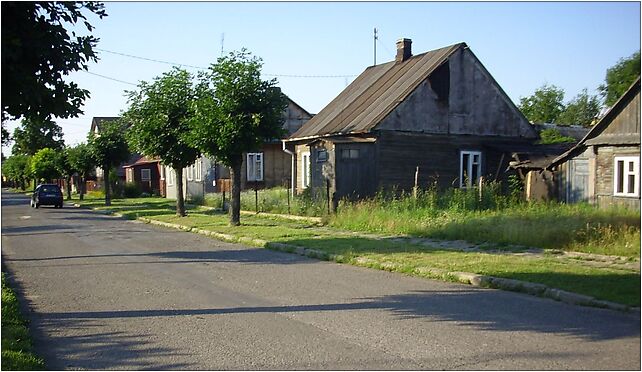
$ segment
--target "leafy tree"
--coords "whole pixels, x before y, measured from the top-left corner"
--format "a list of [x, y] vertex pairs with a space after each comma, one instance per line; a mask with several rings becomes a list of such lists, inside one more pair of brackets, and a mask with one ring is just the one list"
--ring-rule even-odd
[[260, 77], [262, 62], [260, 58], [251, 56], [245, 49], [240, 52], [232, 52], [228, 56], [219, 58], [216, 64], [212, 65], [208, 73], [202, 74], [197, 90], [196, 115], [192, 122], [191, 141], [205, 154], [216, 157], [218, 161], [229, 167], [232, 180], [232, 190], [230, 214], [230, 225], [240, 225], [240, 203], [241, 169], [244, 153], [258, 149], [264, 141], [281, 137], [283, 133], [282, 124], [284, 120], [282, 114], [287, 104], [285, 97], [276, 85], [276, 80], [263, 81]]
[[563, 124], [570, 125], [577, 124], [585, 126], [590, 126], [594, 120], [598, 117], [601, 107], [599, 98], [595, 95], [589, 95], [586, 88], [581, 93], [576, 96], [571, 102], [569, 102], [556, 120], [557, 124]]
[[129, 150], [125, 135], [126, 127], [122, 121], [117, 120], [102, 123], [99, 135], [91, 132], [88, 137], [88, 145], [91, 156], [96, 164], [101, 167], [103, 171], [105, 192], [105, 206], [111, 205], [111, 194], [109, 178], [109, 173], [112, 167], [117, 166], [129, 158]]
[[11, 137], [9, 131], [6, 129], [4, 121], [3, 123], [2, 121], [0, 130], [1, 142], [2, 146], [7, 146], [9, 145], [11, 141]]
[[563, 136], [559, 130], [555, 128], [548, 128], [550, 129], [545, 129], [540, 132], [540, 140], [537, 142], [540, 144], [552, 144], [567, 143], [571, 143], [576, 142], [575, 138], [567, 136]]
[[103, 3], [97, 2], [14, 2], [2, 2], [1, 9], [2, 49], [1, 53], [2, 71], [2, 86], [1, 90], [2, 110], [2, 121], [24, 117], [45, 119], [53, 116], [63, 118], [76, 117], [83, 112], [79, 109], [90, 92], [80, 88], [74, 82], [64, 82], [63, 77], [74, 71], [86, 70], [88, 62], [96, 62], [98, 59], [93, 49], [99, 40], [93, 36], [78, 36], [74, 30], [70, 35], [66, 27], [77, 28], [76, 24], [81, 21], [90, 33], [94, 28], [87, 20], [88, 15], [93, 14], [101, 18], [106, 16]]
[[31, 159], [30, 165], [32, 174], [37, 181], [52, 182], [52, 180], [60, 176], [60, 164], [61, 158], [59, 154], [56, 150], [48, 148], [44, 148], [35, 153]]
[[620, 59], [618, 63], [607, 70], [605, 79], [605, 83], [598, 88], [605, 100], [605, 105], [612, 106], [627, 90], [640, 75], [640, 69], [641, 65], [640, 60], [640, 51], [638, 51], [627, 58]]
[[19, 187], [23, 190], [25, 190], [27, 181], [31, 178], [30, 157], [26, 155], [13, 155], [8, 158], [2, 163], [2, 173], [9, 179], [13, 181], [16, 187]]
[[76, 169], [70, 160], [69, 156], [72, 149], [73, 148], [67, 147], [63, 149], [63, 151], [58, 153], [59, 159], [58, 164], [58, 170], [61, 176], [65, 179], [67, 195], [67, 200], [71, 200], [71, 180], [74, 173], [76, 173]]
[[564, 108], [563, 102], [564, 96], [564, 90], [553, 85], [544, 84], [534, 92], [532, 96], [521, 98], [519, 108], [528, 120], [534, 123], [554, 123]]
[[42, 119], [31, 117], [22, 119], [21, 126], [15, 129], [13, 137], [14, 143], [12, 151], [15, 154], [33, 155], [38, 151], [44, 148], [61, 149], [64, 147], [62, 128], [50, 119]]
[[192, 75], [183, 69], [175, 68], [154, 79], [153, 83], [141, 82], [138, 86], [138, 91], [128, 92], [128, 98], [129, 108], [123, 115], [131, 126], [128, 138], [132, 147], [144, 155], [161, 158], [163, 164], [170, 166], [176, 172], [177, 186], [177, 195], [176, 212], [178, 216], [185, 216], [185, 210], [182, 179], [184, 168], [194, 163], [201, 154], [199, 150], [188, 141], [189, 129], [189, 123], [193, 115], [194, 88]]
[[79, 189], [78, 187], [80, 201], [84, 199], [86, 184], [86, 177], [92, 172], [96, 165], [91, 153], [89, 146], [87, 144], [81, 143], [67, 150], [67, 159], [71, 166], [79, 174]]

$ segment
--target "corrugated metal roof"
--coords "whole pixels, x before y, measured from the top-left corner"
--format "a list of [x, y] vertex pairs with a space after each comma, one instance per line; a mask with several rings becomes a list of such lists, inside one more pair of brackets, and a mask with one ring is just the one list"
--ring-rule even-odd
[[467, 46], [464, 42], [414, 56], [402, 63], [391, 62], [369, 67], [361, 74], [329, 104], [291, 136], [288, 140], [317, 137], [332, 134], [368, 133], [398, 105], [423, 81], [452, 54], [458, 49]]

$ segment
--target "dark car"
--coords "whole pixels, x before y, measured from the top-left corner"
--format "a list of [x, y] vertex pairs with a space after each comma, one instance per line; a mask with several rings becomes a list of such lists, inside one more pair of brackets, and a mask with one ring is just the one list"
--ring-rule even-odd
[[42, 205], [52, 205], [58, 208], [63, 208], [63, 194], [59, 186], [55, 184], [42, 184], [37, 186], [32, 195], [31, 200], [31, 207], [37, 208]]

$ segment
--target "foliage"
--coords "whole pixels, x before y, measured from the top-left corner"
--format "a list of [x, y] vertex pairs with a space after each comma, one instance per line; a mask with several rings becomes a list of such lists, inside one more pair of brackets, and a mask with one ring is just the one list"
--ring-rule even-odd
[[141, 196], [142, 192], [140, 185], [135, 182], [126, 182], [124, 186], [124, 192], [123, 190], [124, 197], [129, 198], [137, 198]]
[[540, 137], [539, 144], [549, 144], [568, 143], [572, 143], [577, 142], [575, 138], [567, 136], [563, 136], [559, 130], [555, 128], [547, 128], [549, 129], [544, 129], [539, 133]]
[[53, 149], [47, 148], [43, 148], [34, 154], [30, 162], [31, 172], [36, 179], [41, 181], [50, 182], [61, 175], [60, 171], [62, 159], [59, 152]]
[[[182, 179], [182, 170], [195, 162], [200, 155], [200, 151], [187, 139], [190, 133], [189, 123], [193, 116], [193, 108], [194, 92], [191, 74], [181, 69], [175, 68], [159, 77], [155, 78], [152, 83], [142, 82], [138, 85], [138, 91], [128, 92], [129, 109], [122, 116], [131, 124], [128, 139], [133, 148], [147, 156], [160, 157], [163, 164], [168, 165], [175, 170], [178, 179]], [[176, 209], [178, 215], [185, 216], [185, 209], [182, 188], [182, 183], [178, 182]]]
[[125, 124], [120, 120], [104, 122], [101, 127], [98, 135], [90, 131], [88, 138], [88, 145], [89, 151], [94, 162], [102, 168], [105, 181], [105, 204], [109, 205], [111, 201], [109, 173], [112, 167], [116, 166], [129, 159], [129, 150], [125, 136], [126, 128]]
[[67, 159], [71, 166], [80, 176], [80, 193], [81, 201], [83, 198], [85, 184], [87, 176], [94, 170], [96, 163], [92, 157], [91, 150], [87, 144], [82, 143], [67, 149]]
[[532, 96], [521, 98], [519, 108], [528, 120], [534, 123], [555, 123], [558, 117], [564, 109], [563, 101], [564, 99], [564, 90], [553, 85], [544, 84], [544, 85], [537, 89]]
[[576, 96], [572, 101], [568, 103], [560, 114], [556, 121], [558, 124], [591, 126], [600, 113], [601, 105], [599, 98], [595, 95], [589, 95], [587, 89], [583, 89], [581, 93]]
[[640, 51], [638, 51], [629, 57], [620, 59], [617, 64], [606, 70], [605, 83], [598, 88], [605, 101], [605, 105], [612, 106], [627, 90], [640, 75], [640, 69], [641, 65], [640, 58]]
[[261, 80], [262, 60], [243, 49], [239, 52], [232, 52], [228, 56], [219, 58], [216, 64], [211, 65], [209, 72], [200, 75], [200, 82], [197, 87], [196, 114], [192, 121], [191, 142], [205, 154], [212, 156], [231, 169], [232, 186], [230, 223], [237, 226], [240, 222], [240, 176], [243, 153], [258, 149], [262, 143], [268, 140], [279, 138], [283, 135], [283, 112], [287, 105], [286, 98], [276, 84], [276, 79], [265, 81]]
[[2, 349], [1, 366], [1, 370], [41, 370], [45, 369], [44, 361], [33, 353], [33, 348], [27, 327], [28, 323], [21, 314], [18, 300], [14, 292], [8, 285], [5, 278], [5, 273], [2, 271], [2, 299], [1, 318], [2, 338], [1, 343]]
[[25, 190], [27, 180], [31, 178], [32, 176], [30, 165], [30, 157], [26, 155], [13, 155], [8, 158], [2, 163], [2, 173], [9, 179], [17, 183], [21, 189]]
[[74, 82], [66, 82], [63, 77], [74, 71], [86, 70], [89, 62], [97, 62], [98, 59], [93, 49], [99, 40], [93, 36], [78, 36], [74, 30], [70, 35], [66, 27], [77, 29], [76, 23], [81, 21], [90, 33], [94, 28], [87, 20], [88, 15], [93, 14], [102, 19], [106, 15], [103, 4], [98, 2], [7, 2], [2, 4], [2, 120], [24, 117], [37, 118], [49, 118], [53, 116], [64, 118], [76, 117], [83, 112], [79, 109], [90, 92], [80, 88]]
[[13, 140], [15, 143], [12, 150], [13, 154], [33, 155], [39, 150], [44, 148], [61, 149], [64, 147], [62, 128], [53, 121], [49, 119], [30, 118], [26, 118], [21, 121], [21, 126], [14, 130]]

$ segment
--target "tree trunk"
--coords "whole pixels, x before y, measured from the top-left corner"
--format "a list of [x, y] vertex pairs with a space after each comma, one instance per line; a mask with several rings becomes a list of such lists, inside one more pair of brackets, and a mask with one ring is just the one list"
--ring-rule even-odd
[[105, 199], [105, 206], [110, 206], [111, 204], [111, 197], [110, 188], [109, 175], [110, 167], [106, 164], [103, 168], [104, 185]]
[[84, 198], [86, 183], [85, 177], [84, 175], [80, 177], [79, 176], [80, 181], [79, 188], [79, 198], [81, 201], [85, 199]]
[[242, 158], [238, 156], [238, 159], [234, 159], [230, 168], [230, 177], [232, 180], [231, 191], [230, 214], [230, 226], [240, 226], [240, 202], [241, 180], [241, 176]]
[[66, 182], [67, 196], [67, 200], [71, 200], [71, 181], [72, 177], [70, 176], [68, 176], [65, 181]]
[[179, 169], [174, 168], [176, 176], [177, 193], [176, 198], [176, 215], [180, 217], [186, 217], [184, 198], [183, 189], [183, 168], [177, 168]]

